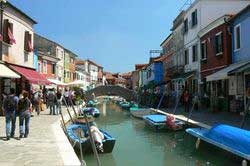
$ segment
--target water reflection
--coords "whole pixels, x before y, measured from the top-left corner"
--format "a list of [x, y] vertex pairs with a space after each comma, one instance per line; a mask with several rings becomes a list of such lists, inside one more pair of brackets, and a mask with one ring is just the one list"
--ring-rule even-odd
[[[118, 106], [110, 102], [98, 105], [102, 115], [96, 121], [99, 127], [107, 131], [118, 140], [117, 141], [112, 154], [102, 154], [101, 157], [102, 165], [106, 166], [128, 166], [126, 165], [138, 166], [142, 165], [149, 166], [155, 165], [156, 166], [206, 166], [225, 166], [239, 165], [240, 161], [231, 156], [234, 156], [203, 142], [198, 150], [195, 149], [195, 143], [196, 139], [190, 136], [183, 131], [175, 132], [156, 132], [147, 127], [142, 120], [139, 120], [131, 117], [128, 111], [122, 109]], [[88, 165], [95, 165], [95, 160], [93, 155], [89, 155], [84, 157]]]

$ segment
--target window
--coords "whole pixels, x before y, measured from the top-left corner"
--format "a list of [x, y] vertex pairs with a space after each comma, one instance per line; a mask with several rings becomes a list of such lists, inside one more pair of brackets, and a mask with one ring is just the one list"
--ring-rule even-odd
[[241, 47], [241, 27], [242, 26], [238, 25], [234, 28], [234, 38], [235, 42], [234, 43], [235, 47], [235, 51], [239, 50]]
[[67, 73], [67, 78], [70, 78], [70, 74], [68, 70]]
[[201, 58], [202, 60], [206, 60], [207, 58], [207, 42], [205, 41], [204, 40], [201, 44]]
[[72, 58], [70, 58], [70, 63], [74, 63], [74, 59]]
[[216, 33], [215, 40], [215, 54], [218, 55], [222, 54], [223, 50], [223, 33], [221, 32], [217, 34]]
[[38, 72], [41, 73], [42, 73], [42, 66], [40, 62], [38, 62]]
[[32, 52], [33, 51], [32, 40], [32, 35], [27, 31], [25, 31], [24, 40], [24, 50], [27, 52]]
[[46, 74], [47, 74], [47, 61], [43, 61], [43, 73]]
[[15, 41], [13, 34], [13, 24], [8, 21], [10, 20], [6, 19], [4, 20], [3, 31], [3, 41], [8, 44], [12, 44], [16, 42]]
[[192, 48], [192, 61], [195, 62], [198, 60], [197, 53], [197, 45], [193, 45]]
[[196, 23], [198, 22], [197, 19], [197, 9], [193, 12], [192, 13], [192, 27], [193, 27], [198, 24]]
[[184, 54], [185, 58], [184, 56], [185, 61], [185, 65], [188, 65], [189, 63], [189, 50], [187, 50], [189, 49], [185, 50]]
[[185, 19], [184, 24], [184, 33], [188, 32], [188, 19]]
[[56, 74], [56, 64], [52, 64], [52, 74]]
[[28, 62], [28, 53], [24, 53], [24, 62]]

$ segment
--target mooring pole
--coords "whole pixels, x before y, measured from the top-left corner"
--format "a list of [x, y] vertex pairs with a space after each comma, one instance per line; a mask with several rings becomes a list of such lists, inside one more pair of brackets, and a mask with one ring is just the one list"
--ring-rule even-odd
[[63, 95], [64, 104], [65, 102], [66, 109], [70, 117], [71, 122], [74, 123], [74, 122], [69, 110], [68, 105], [64, 96]]
[[90, 138], [91, 145], [95, 156], [97, 160], [97, 166], [101, 166], [101, 164], [97, 150], [95, 145], [93, 137], [91, 132], [90, 127], [86, 113], [84, 111], [84, 115], [88, 130]]

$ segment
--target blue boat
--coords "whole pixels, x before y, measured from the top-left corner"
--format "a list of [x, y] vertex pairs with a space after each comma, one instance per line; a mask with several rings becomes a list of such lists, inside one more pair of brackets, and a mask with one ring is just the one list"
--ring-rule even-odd
[[[82, 146], [82, 152], [85, 153], [93, 153], [93, 151], [87, 130], [87, 126], [82, 124], [72, 124], [67, 127], [67, 134], [71, 143], [74, 144], [78, 151], [79, 149], [80, 151], [80, 146]], [[116, 140], [110, 135], [106, 132], [102, 130], [99, 130], [103, 133], [104, 137], [103, 144], [103, 149], [104, 151], [102, 152], [98, 149], [97, 149], [99, 153], [111, 153], [113, 150], [115, 143]], [[81, 136], [79, 136], [79, 133], [81, 133]], [[78, 138], [80, 137], [81, 139]]]
[[[196, 145], [198, 149], [198, 147], [200, 140], [202, 140], [216, 146], [232, 153], [245, 159], [250, 160], [250, 131], [245, 130], [235, 127], [227, 125], [219, 124], [214, 126], [210, 129], [202, 128], [190, 128], [186, 129], [186, 132], [198, 138], [198, 140]], [[247, 162], [245, 161], [243, 160], [243, 162]]]
[[143, 116], [143, 121], [144, 119], [145, 123], [152, 127], [153, 129], [158, 130], [165, 130], [163, 129], [172, 130], [176, 130], [174, 131], [182, 129], [185, 123], [183, 121], [177, 120], [176, 119], [173, 121], [173, 125], [177, 126], [176, 127], [176, 128], [171, 126], [168, 124], [167, 123], [167, 117], [166, 115], [152, 114], [153, 115], [149, 115]]
[[143, 120], [146, 121], [144, 122], [156, 130], [166, 129], [167, 128], [166, 121], [166, 116], [164, 115], [155, 114], [153, 115], [149, 115], [143, 116]]
[[[98, 109], [94, 107], [86, 107], [81, 110], [82, 111], [83, 111], [88, 114], [92, 114], [94, 118], [95, 117], [96, 118], [100, 116], [100, 112], [99, 109]], [[82, 112], [81, 114], [83, 114]]]
[[129, 102], [121, 102], [118, 104], [122, 107], [121, 108], [128, 110], [130, 109], [131, 105]]

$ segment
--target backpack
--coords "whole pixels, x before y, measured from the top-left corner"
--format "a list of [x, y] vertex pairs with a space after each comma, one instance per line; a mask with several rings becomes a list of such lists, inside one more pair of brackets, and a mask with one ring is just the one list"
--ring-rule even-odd
[[7, 96], [4, 102], [4, 109], [9, 112], [12, 112], [16, 110], [17, 104], [14, 98], [14, 96]]
[[30, 106], [30, 101], [27, 99], [21, 99], [18, 104], [18, 111], [20, 112], [28, 110]]

